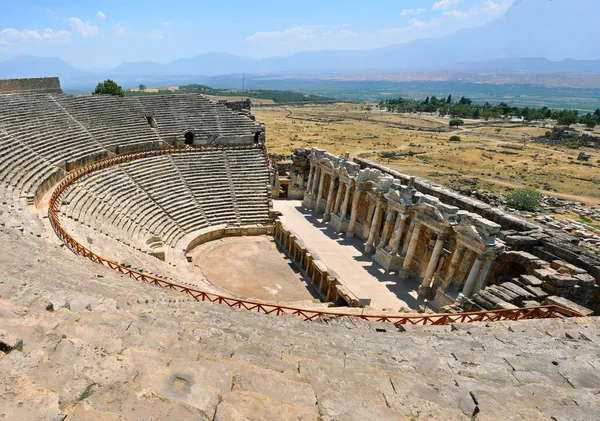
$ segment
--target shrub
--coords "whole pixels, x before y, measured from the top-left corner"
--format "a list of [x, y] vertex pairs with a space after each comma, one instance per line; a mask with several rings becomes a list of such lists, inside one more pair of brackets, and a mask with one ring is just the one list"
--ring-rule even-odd
[[118, 96], [122, 97], [124, 96], [124, 92], [121, 86], [117, 85], [113, 80], [108, 79], [103, 82], [98, 83], [94, 92], [93, 93], [94, 95], [99, 94], [105, 94]]
[[461, 137], [456, 135], [454, 135], [449, 138], [449, 141], [455, 142], [459, 142], [461, 141]]
[[506, 194], [506, 202], [508, 207], [513, 208], [518, 210], [529, 211], [534, 211], [539, 205], [541, 199], [541, 195], [538, 191], [530, 189], [517, 189], [511, 191]]

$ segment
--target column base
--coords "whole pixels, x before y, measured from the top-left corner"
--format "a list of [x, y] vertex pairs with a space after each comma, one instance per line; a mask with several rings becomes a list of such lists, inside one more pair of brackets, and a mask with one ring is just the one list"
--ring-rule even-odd
[[402, 265], [402, 257], [396, 254], [390, 254], [392, 253], [384, 248], [377, 248], [373, 260], [379, 264], [388, 272], [398, 272]]
[[374, 246], [372, 245], [365, 245], [364, 250], [365, 253], [373, 253], [374, 249]]
[[401, 268], [400, 268], [398, 272], [398, 276], [400, 280], [405, 281], [411, 279], [418, 279], [417, 275], [413, 272], [409, 270], [405, 270]]
[[304, 196], [302, 203], [303, 205], [304, 206], [310, 209], [314, 209], [316, 201], [314, 197], [309, 193], [305, 193]]
[[347, 231], [349, 223], [349, 221], [347, 220], [343, 220], [336, 214], [332, 213], [330, 216], [330, 225], [334, 230], [338, 232]]
[[326, 222], [330, 220], [331, 218], [331, 214], [327, 214], [327, 213], [323, 215], [323, 221]]
[[431, 290], [431, 288], [429, 285], [425, 285], [421, 284], [418, 289], [417, 292], [419, 296], [427, 298], [430, 294]]
[[455, 303], [456, 293], [450, 293], [440, 286], [435, 292], [435, 296], [431, 304], [431, 308], [437, 311], [438, 310], [445, 306], [451, 305]]

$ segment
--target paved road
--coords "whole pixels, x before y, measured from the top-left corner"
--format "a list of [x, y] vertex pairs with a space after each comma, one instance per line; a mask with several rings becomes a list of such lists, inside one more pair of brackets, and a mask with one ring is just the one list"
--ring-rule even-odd
[[396, 274], [386, 274], [383, 268], [372, 260], [371, 256], [363, 253], [363, 242], [357, 238], [349, 239], [334, 230], [321, 220], [321, 216], [302, 206], [301, 201], [295, 200], [274, 200], [274, 209], [283, 213], [281, 219], [285, 226], [303, 240], [311, 252], [317, 255], [330, 270], [336, 272], [339, 277], [349, 290], [359, 298], [371, 298], [371, 308], [379, 310], [390, 309], [397, 311], [402, 307], [416, 309], [422, 301], [418, 298], [416, 290], [420, 284], [416, 281], [400, 281]]

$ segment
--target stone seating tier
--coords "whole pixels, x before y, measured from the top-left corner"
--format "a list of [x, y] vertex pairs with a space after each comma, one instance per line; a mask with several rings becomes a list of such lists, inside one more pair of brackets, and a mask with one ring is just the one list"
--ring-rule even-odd
[[244, 150], [217, 150], [155, 156], [112, 166], [95, 172], [75, 183], [64, 198], [61, 210], [65, 216], [83, 225], [111, 237], [139, 251], [154, 254], [156, 241], [171, 248], [186, 235], [209, 227], [223, 224], [236, 225], [266, 224], [270, 222], [269, 201], [267, 186], [269, 182], [264, 152], [260, 149]]
[[[147, 102], [136, 97], [122, 98], [110, 96], [72, 95], [52, 93], [13, 92], [0, 95], [0, 178], [11, 185], [16, 199], [27, 198], [29, 204], [35, 204], [47, 188], [58, 180], [69, 169], [76, 165], [84, 164], [116, 152], [124, 152], [161, 147], [166, 144], [161, 134], [162, 130], [153, 128], [146, 118], [152, 116], [165, 127], [169, 127], [169, 141], [173, 140], [173, 134], [181, 137], [186, 130], [191, 129], [200, 136], [208, 138], [246, 139], [261, 129], [259, 124], [199, 95], [184, 95], [181, 99], [174, 96], [150, 98]], [[172, 123], [162, 120], [177, 117]], [[181, 117], [187, 113], [189, 117]]]
[[168, 290], [149, 287], [77, 256], [65, 248], [34, 237], [25, 239], [16, 229], [0, 226], [0, 244], [11, 244], [0, 256], [0, 263], [5, 270], [0, 287], [2, 322], [0, 337], [4, 351], [0, 356], [0, 418], [36, 420], [107, 420], [176, 419], [182, 421], [204, 419], [222, 421], [238, 419], [276, 421], [438, 419], [443, 420], [494, 419], [559, 419], [588, 420], [597, 418], [599, 370], [597, 350], [600, 343], [598, 318], [558, 319], [511, 322], [457, 324], [450, 326], [405, 326], [401, 333], [391, 325], [346, 318], [325, 318], [309, 323], [295, 318], [256, 314], [213, 304], [193, 302]]

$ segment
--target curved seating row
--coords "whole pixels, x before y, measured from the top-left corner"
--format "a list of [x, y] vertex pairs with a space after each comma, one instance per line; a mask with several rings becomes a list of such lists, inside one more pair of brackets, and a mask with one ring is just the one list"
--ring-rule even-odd
[[95, 172], [75, 183], [63, 199], [61, 210], [64, 215], [81, 224], [112, 237], [138, 250], [153, 254], [164, 245], [173, 247], [186, 235], [208, 227], [225, 224], [235, 226], [270, 223], [268, 186], [269, 180], [264, 151], [260, 149], [226, 149], [159, 155], [115, 165]]
[[[156, 96], [148, 98], [58, 94], [54, 93], [10, 93], [0, 95], [0, 184], [10, 187], [10, 193], [15, 200], [26, 199], [27, 204], [35, 204], [47, 188], [75, 166], [97, 160], [109, 154], [155, 148], [166, 144], [164, 135], [179, 134], [188, 129], [194, 130], [196, 134], [210, 138], [246, 138], [251, 136], [261, 127], [258, 123], [200, 95], [178, 95]], [[149, 117], [153, 117], [157, 125], [150, 124]]]

